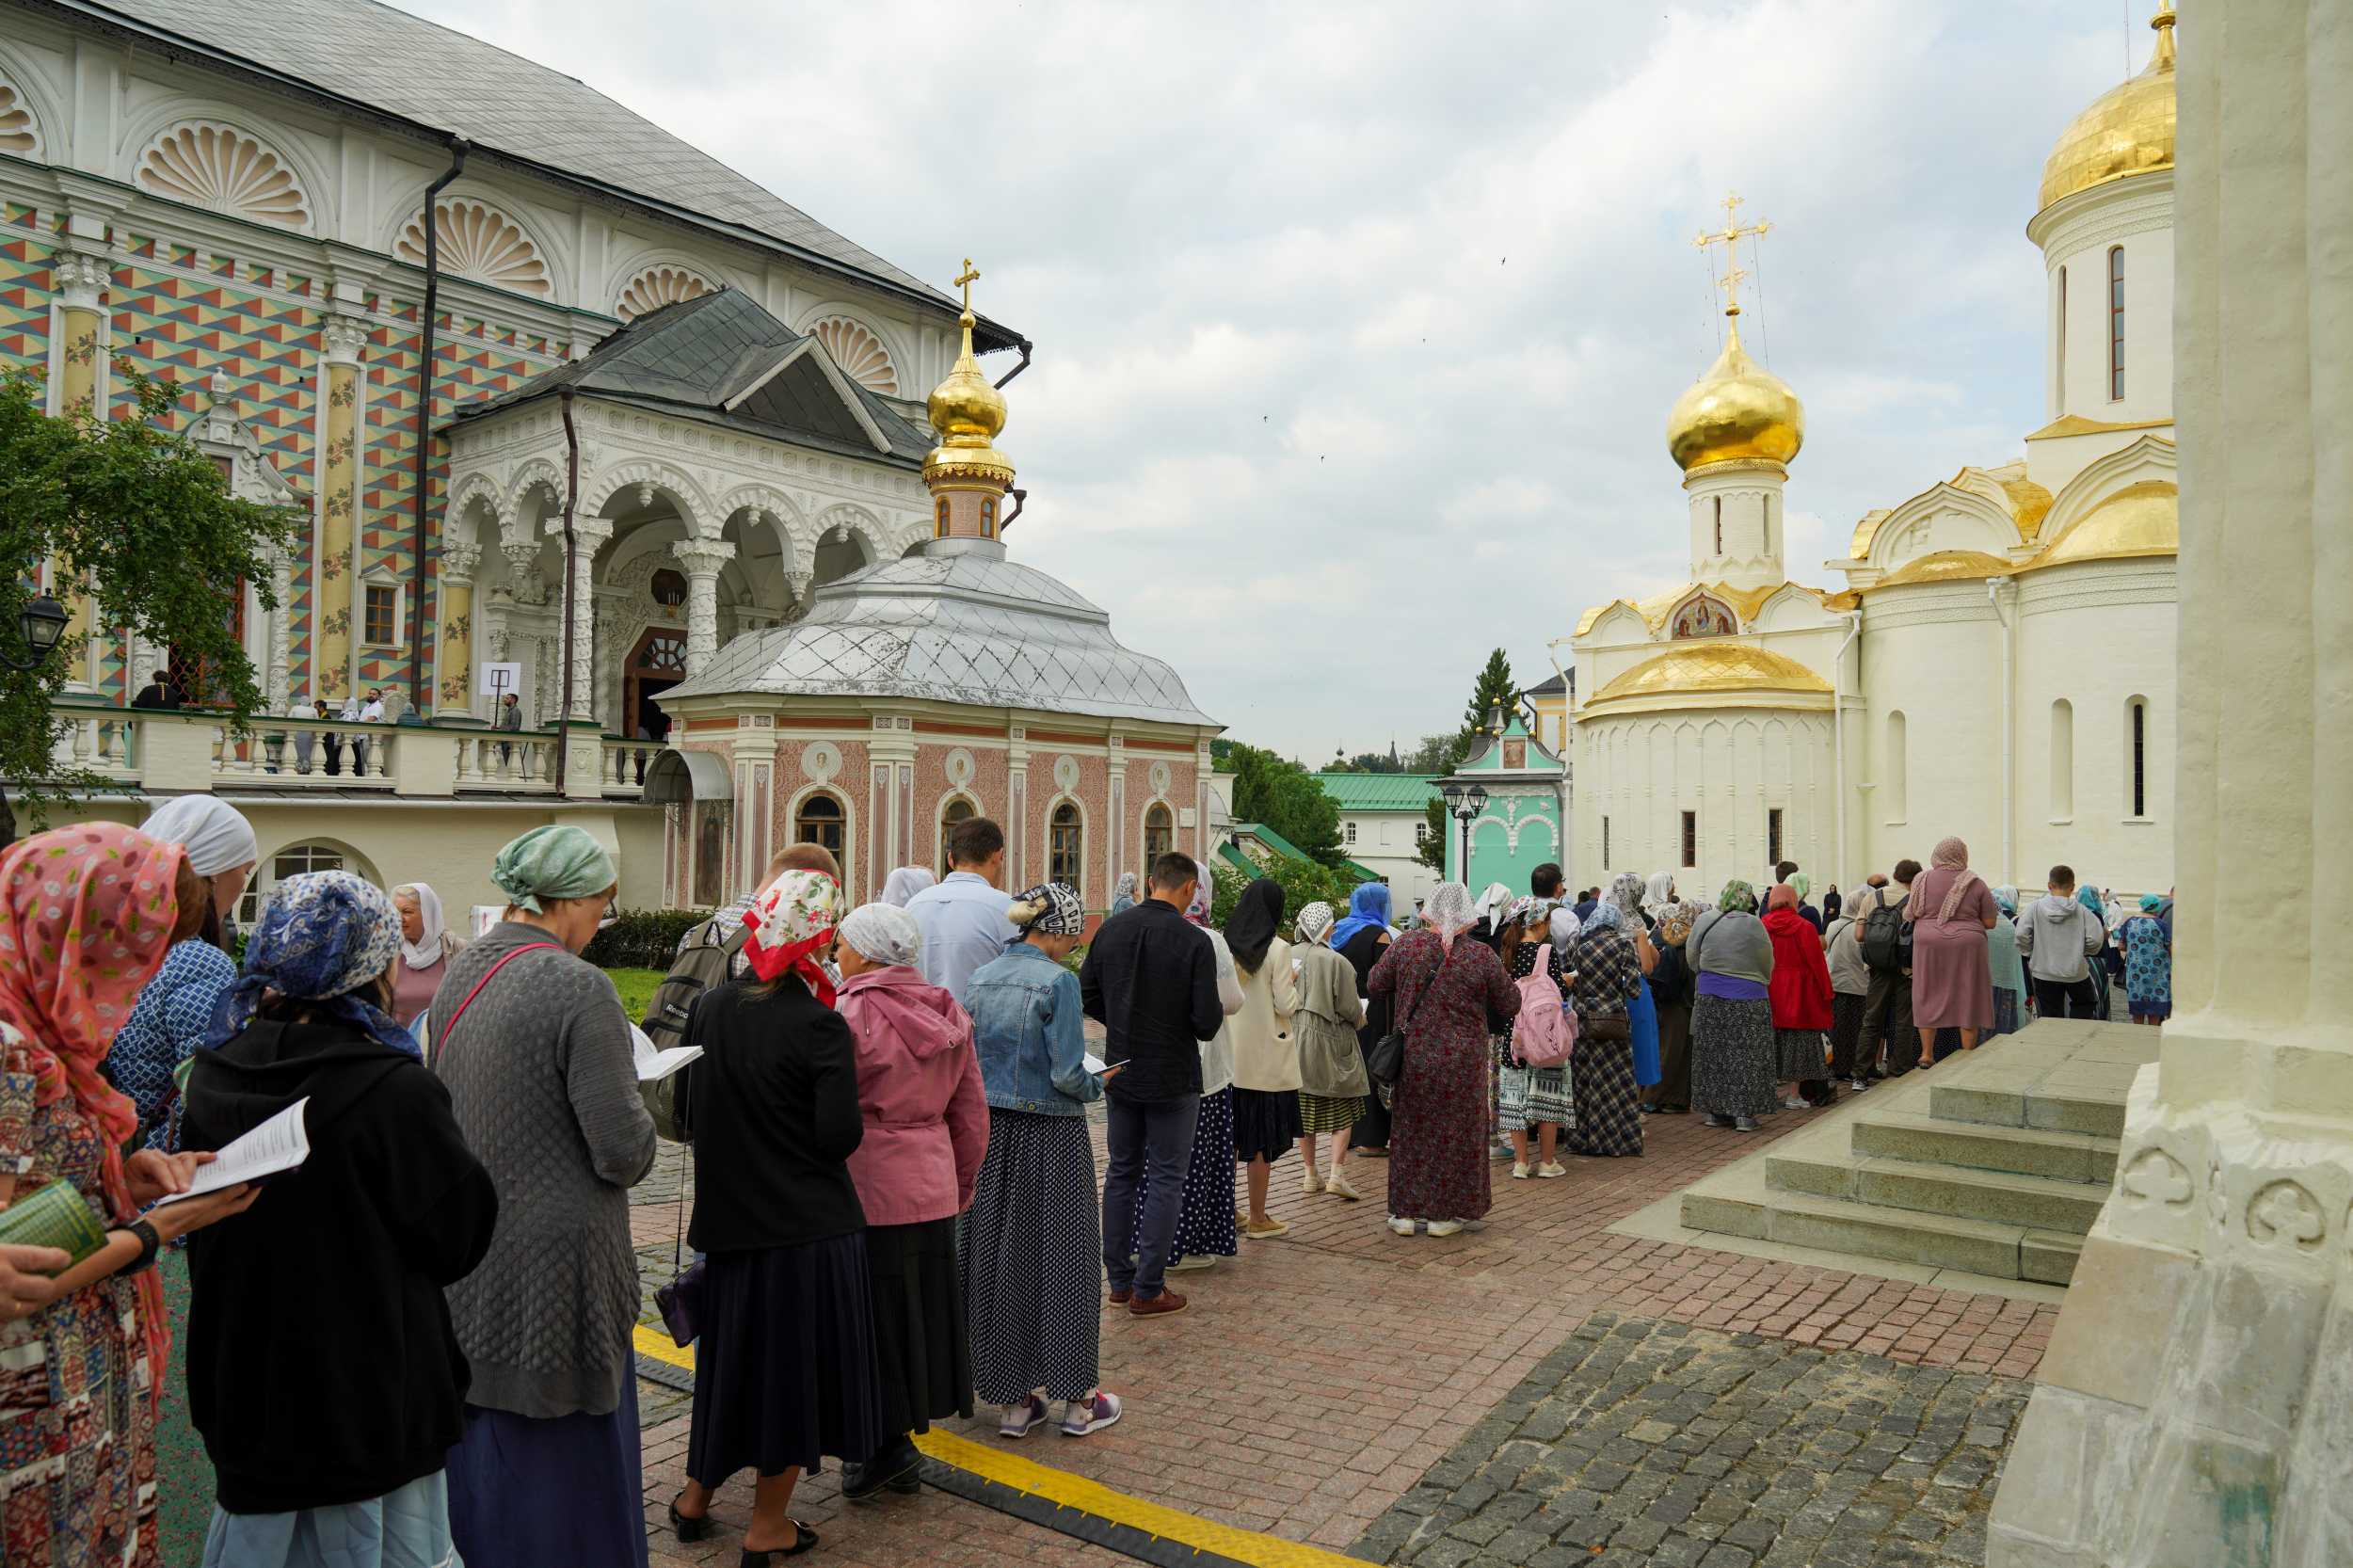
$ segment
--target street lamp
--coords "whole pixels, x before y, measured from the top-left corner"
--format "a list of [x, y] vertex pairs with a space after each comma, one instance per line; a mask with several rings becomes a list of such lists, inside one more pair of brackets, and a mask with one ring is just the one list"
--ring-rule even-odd
[[1462, 879], [1468, 882], [1472, 823], [1483, 811], [1488, 796], [1482, 785], [1473, 784], [1466, 790], [1459, 784], [1450, 782], [1442, 787], [1441, 795], [1448, 811], [1462, 823], [1462, 850], [1460, 871]]
[[[45, 663], [60, 641], [69, 624], [69, 616], [54, 598], [44, 594], [28, 600], [20, 613], [17, 628], [23, 653], [0, 637], [0, 663], [20, 673], [35, 672]], [[13, 844], [16, 839], [14, 816], [7, 802], [4, 787], [0, 787], [0, 849]]]

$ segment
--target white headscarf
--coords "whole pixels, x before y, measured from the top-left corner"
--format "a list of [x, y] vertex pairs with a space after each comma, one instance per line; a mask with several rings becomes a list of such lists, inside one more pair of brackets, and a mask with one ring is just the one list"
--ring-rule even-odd
[[936, 885], [936, 879], [931, 872], [922, 868], [910, 866], [896, 869], [889, 872], [878, 901], [888, 906], [904, 908], [916, 894]]
[[257, 836], [247, 819], [232, 806], [208, 793], [178, 796], [157, 808], [136, 830], [150, 839], [184, 846], [189, 870], [199, 876], [211, 876], [259, 861]]
[[921, 949], [921, 933], [913, 917], [888, 902], [860, 905], [840, 923], [838, 936], [873, 963], [893, 966], [914, 966]]
[[1437, 934], [1444, 947], [1449, 952], [1456, 936], [1476, 923], [1478, 916], [1472, 905], [1467, 887], [1458, 882], [1443, 882], [1433, 890], [1421, 911], [1421, 920]]
[[1480, 896], [1472, 911], [1473, 922], [1481, 918], [1488, 920], [1491, 930], [1500, 930], [1506, 911], [1512, 904], [1514, 896], [1508, 886], [1500, 882], [1490, 883]]
[[442, 948], [444, 919], [442, 904], [434, 889], [427, 884], [412, 883], [397, 886], [392, 891], [395, 899], [406, 893], [417, 901], [422, 929], [420, 939], [412, 943], [402, 937], [401, 957], [411, 970], [426, 968], [442, 962], [444, 955]]
[[1312, 947], [1321, 943], [1334, 925], [1334, 910], [1328, 902], [1317, 901], [1309, 904], [1301, 910], [1293, 927], [1305, 946]]
[[1210, 867], [1205, 862], [1196, 860], [1197, 885], [1193, 901], [1188, 904], [1184, 912], [1187, 919], [1198, 925], [1207, 927], [1215, 895], [1214, 876]]
[[1656, 919], [1676, 902], [1673, 896], [1675, 877], [1672, 872], [1661, 872], [1653, 875], [1648, 882], [1641, 907]]

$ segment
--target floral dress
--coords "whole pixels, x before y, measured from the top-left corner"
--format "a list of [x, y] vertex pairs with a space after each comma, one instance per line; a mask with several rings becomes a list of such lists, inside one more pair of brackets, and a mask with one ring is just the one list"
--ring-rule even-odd
[[1435, 934], [1424, 930], [1397, 940], [1375, 966], [1368, 981], [1371, 997], [1394, 997], [1394, 1014], [1404, 1032], [1402, 1069], [1393, 1096], [1387, 1207], [1394, 1217], [1438, 1221], [1481, 1220], [1492, 1205], [1491, 1176], [1486, 1144], [1488, 1108], [1486, 1084], [1491, 1066], [1486, 1022], [1490, 1011], [1508, 1018], [1517, 1014], [1520, 999], [1494, 952], [1469, 936], [1457, 936], [1449, 955]]
[[[155, 1529], [154, 1413], [151, 1368], [132, 1280], [118, 1273], [20, 1320], [0, 1325], [0, 1537], [6, 1562], [51, 1568], [161, 1568]], [[10, 1025], [0, 1025], [0, 1174], [14, 1174], [20, 1196], [54, 1179], [71, 1180], [102, 1217], [107, 1211], [100, 1182], [103, 1134], [70, 1096], [40, 1107], [21, 1037]]]
[[2133, 1017], [2169, 1018], [2170, 1010], [2170, 936], [2161, 921], [2152, 915], [2137, 915], [2123, 921], [2118, 933], [2123, 952], [2126, 994]]

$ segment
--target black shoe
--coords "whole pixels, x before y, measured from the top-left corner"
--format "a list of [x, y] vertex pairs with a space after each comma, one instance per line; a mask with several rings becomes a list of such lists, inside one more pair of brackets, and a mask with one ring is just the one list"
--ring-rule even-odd
[[739, 1556], [739, 1568], [767, 1568], [774, 1560], [793, 1557], [814, 1550], [820, 1544], [818, 1535], [810, 1527], [796, 1519], [792, 1519], [797, 1538], [790, 1548], [773, 1548], [762, 1550], [744, 1548]]
[[887, 1490], [906, 1495], [920, 1490], [920, 1455], [904, 1436], [865, 1463], [843, 1462], [842, 1470], [842, 1496], [851, 1503], [875, 1502]]
[[668, 1519], [678, 1540], [682, 1544], [690, 1544], [706, 1538], [711, 1528], [708, 1516], [687, 1516], [680, 1513], [678, 1507], [678, 1497], [674, 1497], [668, 1505]]

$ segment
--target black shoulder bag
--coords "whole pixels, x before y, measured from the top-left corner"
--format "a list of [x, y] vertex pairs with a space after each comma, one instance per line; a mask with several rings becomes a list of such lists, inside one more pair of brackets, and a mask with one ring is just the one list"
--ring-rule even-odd
[[1405, 1032], [1436, 984], [1451, 955], [1450, 949], [1417, 997], [1405, 1018], [1373, 1046], [1367, 1058], [1367, 1071], [1375, 1085], [1382, 1088], [1393, 1087], [1401, 1076]]

